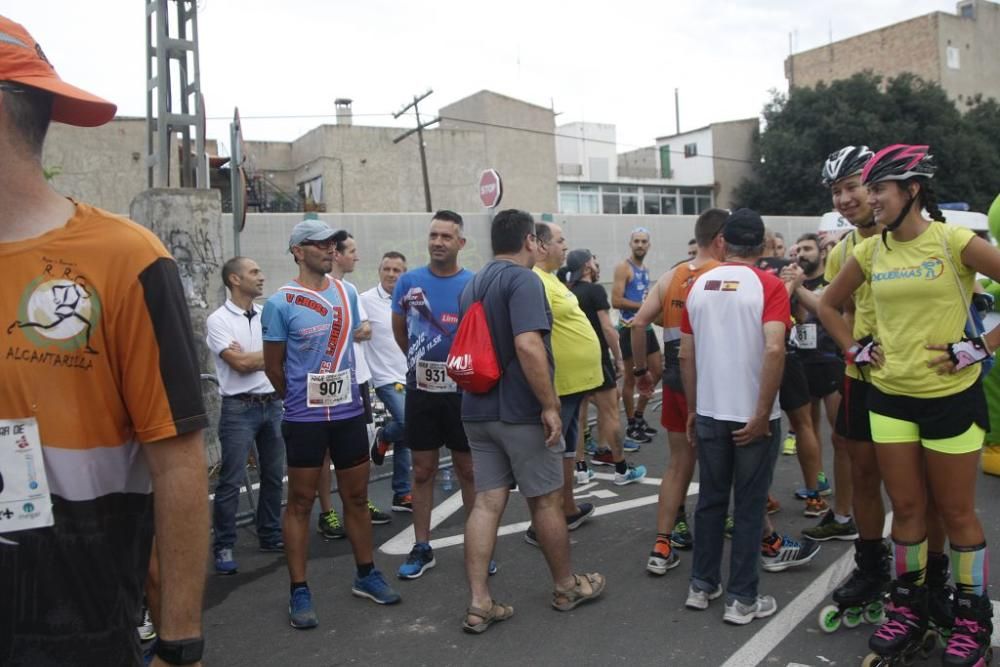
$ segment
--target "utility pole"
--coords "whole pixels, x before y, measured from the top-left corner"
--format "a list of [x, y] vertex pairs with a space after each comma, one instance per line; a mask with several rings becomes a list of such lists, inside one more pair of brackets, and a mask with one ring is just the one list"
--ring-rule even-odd
[[397, 144], [413, 134], [417, 134], [418, 140], [426, 208], [426, 212], [432, 212], [431, 196], [423, 135], [423, 129], [439, 122], [440, 118], [436, 117], [432, 120], [422, 124], [419, 115], [418, 103], [434, 92], [430, 89], [419, 96], [414, 95], [413, 101], [394, 114], [393, 118], [398, 118], [412, 107], [415, 113], [417, 126], [394, 139], [393, 143]]

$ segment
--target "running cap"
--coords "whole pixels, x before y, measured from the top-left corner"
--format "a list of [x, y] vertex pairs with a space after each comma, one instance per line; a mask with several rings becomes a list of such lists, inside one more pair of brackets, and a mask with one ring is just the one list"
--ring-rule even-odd
[[566, 264], [567, 272], [566, 281], [569, 285], [578, 282], [581, 278], [586, 264], [592, 259], [593, 255], [590, 250], [582, 249], [578, 249], [570, 252], [567, 257]]
[[822, 169], [822, 182], [828, 188], [838, 181], [853, 175], [861, 174], [865, 166], [874, 154], [866, 145], [857, 146], [849, 145], [831, 153], [827, 158]]
[[640, 233], [645, 234], [651, 238], [651, 231], [647, 228], [642, 226], [638, 226], [633, 229], [630, 233], [630, 239], [635, 235]]
[[301, 220], [293, 229], [289, 241], [289, 252], [293, 246], [300, 245], [305, 241], [324, 241], [329, 239], [336, 235], [340, 230], [335, 230], [324, 222], [314, 218]]
[[764, 242], [765, 232], [765, 226], [759, 214], [751, 209], [741, 208], [731, 213], [727, 219], [722, 231], [724, 240], [732, 245], [749, 246], [759, 246]]
[[891, 180], [903, 181], [914, 177], [925, 178], [932, 178], [936, 170], [936, 165], [927, 145], [917, 145], [895, 144], [886, 147], [877, 152], [866, 165], [862, 173], [862, 183], [867, 184]]
[[115, 115], [117, 108], [114, 104], [62, 81], [40, 47], [22, 25], [0, 15], [0, 81], [43, 90], [54, 95], [51, 120], [57, 122], [83, 127], [96, 127], [109, 122]]

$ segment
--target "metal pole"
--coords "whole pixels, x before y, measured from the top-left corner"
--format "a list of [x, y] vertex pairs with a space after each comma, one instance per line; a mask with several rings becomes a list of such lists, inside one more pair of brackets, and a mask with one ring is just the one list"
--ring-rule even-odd
[[679, 106], [679, 89], [675, 87], [675, 116], [676, 130], [676, 134], [680, 134], [681, 130], [680, 129]]
[[242, 180], [240, 172], [240, 167], [242, 159], [240, 148], [240, 128], [235, 120], [230, 125], [231, 156], [230, 161], [231, 191], [234, 250], [234, 256], [240, 256], [240, 226], [243, 204]]
[[416, 97], [414, 107], [416, 118], [420, 157], [425, 198], [426, 212], [433, 212], [432, 207], [428, 173], [422, 129]]

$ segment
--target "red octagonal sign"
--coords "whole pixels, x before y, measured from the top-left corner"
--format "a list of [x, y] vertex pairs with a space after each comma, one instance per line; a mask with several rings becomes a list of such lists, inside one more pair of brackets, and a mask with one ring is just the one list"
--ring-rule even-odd
[[503, 191], [501, 178], [498, 172], [493, 169], [487, 169], [482, 174], [479, 181], [479, 193], [482, 204], [488, 208], [496, 208], [502, 198]]

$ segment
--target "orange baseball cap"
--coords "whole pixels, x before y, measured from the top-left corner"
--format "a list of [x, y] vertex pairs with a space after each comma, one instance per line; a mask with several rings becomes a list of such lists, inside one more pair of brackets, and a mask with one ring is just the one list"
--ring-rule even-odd
[[116, 105], [62, 81], [38, 45], [24, 27], [0, 14], [0, 80], [24, 85], [50, 92], [55, 96], [51, 119], [57, 122], [84, 127], [95, 127], [105, 124], [113, 118], [117, 109]]

